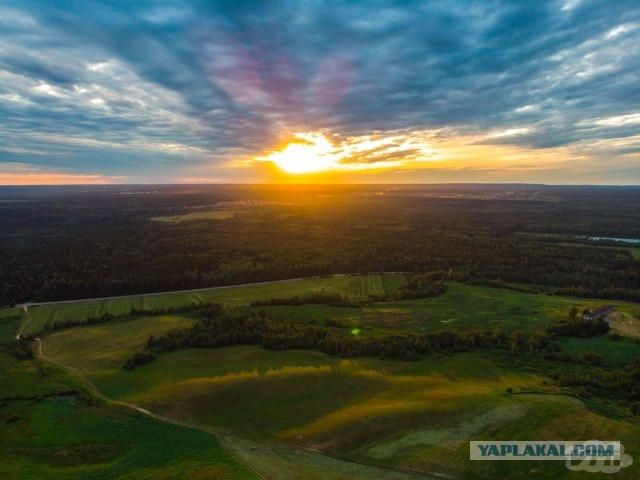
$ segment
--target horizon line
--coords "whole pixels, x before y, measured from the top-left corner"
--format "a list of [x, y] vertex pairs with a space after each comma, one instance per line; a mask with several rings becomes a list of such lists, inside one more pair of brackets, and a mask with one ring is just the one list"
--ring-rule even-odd
[[530, 183], [526, 182], [408, 182], [394, 183], [378, 182], [334, 183], [324, 182], [312, 183], [266, 182], [222, 182], [200, 183], [182, 183], [161, 182], [157, 183], [89, 183], [31, 184], [0, 184], [0, 188], [48, 187], [91, 187], [95, 188], [104, 187], [126, 187], [141, 186], [145, 187], [156, 186], [281, 186], [285, 187], [304, 186], [424, 186], [447, 185], [480, 185], [489, 186], [493, 185], [498, 186], [502, 185], [523, 186], [568, 187], [640, 187], [640, 183], [630, 184], [614, 184], [576, 183], [544, 183], [534, 182]]

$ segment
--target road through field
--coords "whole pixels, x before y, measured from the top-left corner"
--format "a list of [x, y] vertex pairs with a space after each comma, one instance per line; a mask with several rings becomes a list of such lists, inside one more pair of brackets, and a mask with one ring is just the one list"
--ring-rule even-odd
[[27, 302], [23, 304], [15, 305], [18, 307], [39, 306], [65, 304], [111, 300], [168, 295], [174, 294], [202, 292], [242, 287], [274, 284], [300, 281], [324, 278], [334, 278], [351, 276], [368, 275], [397, 274], [410, 274], [414, 272], [388, 271], [390, 272], [346, 273], [306, 277], [260, 282], [255, 282], [214, 287], [208, 287], [196, 289], [179, 290], [158, 292], [106, 297], [99, 297], [57, 301], [43, 302]]

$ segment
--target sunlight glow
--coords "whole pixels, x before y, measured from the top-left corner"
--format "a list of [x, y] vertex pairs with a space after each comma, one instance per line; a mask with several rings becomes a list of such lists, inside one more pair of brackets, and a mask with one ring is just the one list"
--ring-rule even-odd
[[[567, 149], [559, 148], [545, 152], [533, 151], [509, 143], [508, 139], [535, 131], [527, 126], [497, 131], [491, 131], [478, 135], [465, 135], [453, 130], [401, 130], [390, 132], [374, 132], [365, 135], [349, 136], [329, 135], [322, 132], [294, 133], [278, 148], [261, 157], [254, 157], [242, 164], [243, 167], [253, 165], [257, 162], [267, 162], [276, 167], [278, 171], [302, 181], [308, 181], [311, 175], [315, 181], [329, 181], [371, 178], [380, 173], [406, 174], [402, 180], [418, 178], [419, 171], [424, 171], [424, 179], [432, 172], [443, 178], [458, 172], [474, 172], [495, 178], [496, 172], [532, 172], [560, 168], [573, 154]], [[637, 117], [633, 115], [605, 119], [614, 124], [635, 123]], [[356, 177], [360, 173], [368, 177]]]
[[300, 174], [322, 172], [335, 168], [342, 155], [338, 154], [325, 136], [319, 133], [294, 133], [295, 139], [290, 142], [283, 150], [274, 152], [267, 156], [259, 158], [259, 160], [271, 161], [279, 168], [287, 173], [294, 174]]

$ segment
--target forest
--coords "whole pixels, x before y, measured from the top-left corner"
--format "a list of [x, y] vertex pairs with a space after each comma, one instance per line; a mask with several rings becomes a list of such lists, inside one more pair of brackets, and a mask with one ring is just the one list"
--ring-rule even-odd
[[[4, 306], [23, 303], [178, 290], [332, 274], [398, 271], [418, 273], [440, 271], [453, 281], [524, 288], [535, 286], [558, 294], [640, 301], [640, 264], [630, 248], [622, 248], [616, 243], [588, 240], [589, 235], [640, 239], [640, 187], [556, 187], [535, 185], [285, 186], [218, 185], [199, 186], [1, 187], [0, 198], [0, 304]], [[225, 211], [223, 216], [181, 221], [154, 220], [210, 211]], [[411, 298], [411, 290], [399, 294]]]

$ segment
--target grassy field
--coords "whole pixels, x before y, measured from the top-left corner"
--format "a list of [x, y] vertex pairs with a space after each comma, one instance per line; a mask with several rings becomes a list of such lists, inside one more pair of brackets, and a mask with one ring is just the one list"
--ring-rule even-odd
[[12, 308], [10, 309], [0, 309], [0, 344], [12, 341], [15, 337], [20, 324], [22, 320], [22, 313], [20, 308]]
[[[619, 438], [629, 451], [639, 451], [640, 427], [601, 416], [587, 410], [582, 403], [570, 397], [549, 395], [507, 395], [506, 388], [536, 390], [544, 379], [536, 374], [503, 369], [482, 354], [435, 355], [421, 362], [400, 362], [371, 359], [342, 359], [306, 351], [271, 352], [255, 347], [240, 346], [213, 350], [184, 350], [161, 355], [157, 360], [132, 372], [115, 369], [93, 370], [87, 375], [107, 396], [142, 405], [150, 410], [176, 419], [212, 426], [226, 434], [241, 439], [235, 447], [246, 456], [256, 453], [253, 467], [266, 474], [286, 465], [291, 469], [318, 468], [326, 473], [313, 478], [350, 478], [346, 472], [352, 465], [348, 463], [322, 466], [322, 458], [294, 452], [289, 445], [316, 449], [343, 460], [387, 467], [405, 468], [444, 473], [463, 478], [523, 478], [533, 468], [528, 462], [468, 462], [468, 441], [474, 439]], [[575, 478], [560, 462], [543, 462], [531, 478]], [[637, 478], [638, 468], [621, 473], [615, 478]], [[67, 361], [88, 363], [79, 353], [76, 359], [68, 356]], [[267, 478], [292, 478], [285, 475]]]
[[0, 351], [0, 479], [31, 480], [104, 478], [143, 479], [154, 478], [191, 478], [195, 479], [214, 478], [234, 480], [255, 478], [253, 474], [226, 451], [212, 434], [174, 425], [121, 409], [115, 410], [106, 406], [88, 405], [77, 396], [68, 394], [73, 391], [87, 395], [85, 386], [78, 378], [55, 366], [37, 359], [20, 361]]
[[372, 480], [376, 479], [393, 480], [434, 480], [438, 477], [427, 474], [383, 468], [358, 463], [342, 461], [309, 449], [297, 448], [273, 442], [263, 442], [227, 436], [224, 441], [233, 453], [241, 458], [267, 479], [274, 480], [298, 480], [303, 479], [326, 480]]
[[13, 398], [32, 398], [38, 396], [52, 395], [71, 390], [83, 391], [84, 387], [80, 381], [70, 376], [63, 371], [57, 368], [36, 360], [19, 360], [8, 354], [0, 351], [0, 401]]
[[247, 304], [254, 300], [290, 297], [296, 295], [302, 296], [314, 292], [340, 293], [354, 299], [366, 299], [370, 295], [379, 295], [392, 292], [406, 280], [405, 275], [384, 274], [374, 275], [326, 277], [282, 282], [276, 282], [191, 292], [157, 295], [143, 295], [134, 297], [45, 305], [29, 306], [30, 322], [27, 315], [23, 313], [22, 320], [24, 327], [23, 335], [35, 334], [41, 331], [46, 323], [71, 319], [85, 319], [89, 317], [99, 317], [105, 313], [110, 313], [114, 315], [126, 314], [132, 309], [146, 309], [176, 307], [184, 306], [199, 302], [220, 302], [230, 305], [240, 305]]
[[[631, 329], [640, 319], [640, 304], [523, 293], [512, 290], [453, 283], [445, 294], [432, 298], [394, 302], [375, 303], [363, 308], [347, 308], [322, 305], [282, 306], [267, 307], [270, 317], [277, 321], [286, 321], [323, 323], [327, 319], [339, 318], [352, 321], [356, 324], [389, 331], [406, 329], [428, 331], [446, 328], [496, 328], [530, 331], [565, 315], [573, 307], [594, 309], [606, 303], [615, 305], [621, 317], [627, 319]], [[115, 315], [126, 314], [132, 309], [146, 309], [176, 307], [202, 302], [220, 302], [232, 306], [245, 305], [254, 300], [300, 296], [314, 292], [338, 293], [356, 300], [365, 300], [371, 295], [391, 294], [406, 281], [406, 276], [401, 274], [370, 275], [327, 277], [224, 288], [201, 291], [56, 304], [29, 306], [29, 315], [22, 312], [23, 335], [40, 333], [45, 324], [70, 319], [84, 319], [110, 313]], [[0, 334], [2, 336], [4, 320], [8, 336], [16, 321], [15, 317], [0, 318]]]
[[90, 478], [147, 479], [151, 478], [160, 479], [180, 478], [191, 479], [222, 479], [235, 480], [256, 478], [250, 471], [229, 454], [211, 434], [171, 424], [138, 414], [128, 414], [101, 407], [89, 407], [74, 397], [64, 396], [47, 398], [39, 402], [22, 401], [3, 404], [0, 408], [0, 468], [0, 478], [8, 480], [86, 479]]
[[[546, 295], [521, 293], [513, 290], [458, 284], [450, 284], [446, 293], [432, 298], [390, 302], [375, 303], [362, 308], [333, 307], [325, 305], [275, 306], [267, 307], [268, 317], [281, 322], [291, 321], [299, 323], [323, 323], [328, 319], [340, 319], [361, 327], [369, 327], [374, 330], [395, 331], [399, 330], [432, 331], [448, 328], [467, 329], [492, 329], [497, 327], [507, 330], [521, 330], [529, 332], [559, 318], [565, 317], [572, 307], [595, 309], [606, 301]], [[626, 320], [626, 326], [630, 328], [637, 326], [640, 330], [640, 305], [622, 302], [606, 302], [615, 305], [621, 318]]]
[[[188, 315], [145, 317], [57, 331], [42, 337], [43, 353], [78, 370], [109, 398], [137, 405], [170, 418], [215, 429], [228, 439], [230, 449], [269, 479], [290, 479], [300, 472], [319, 479], [374, 478], [416, 478], [398, 471], [405, 468], [451, 475], [458, 478], [579, 478], [560, 462], [469, 462], [468, 441], [476, 439], [620, 439], [632, 456], [640, 451], [640, 426], [596, 414], [575, 398], [561, 395], [507, 394], [507, 388], [517, 392], [548, 391], [548, 378], [541, 373], [508, 367], [508, 351], [500, 359], [489, 352], [433, 354], [418, 362], [385, 361], [371, 358], [345, 359], [310, 351], [270, 351], [254, 346], [181, 350], [161, 354], [152, 362], [127, 372], [119, 367], [134, 352], [143, 347], [149, 335], [190, 325], [195, 319]], [[496, 328], [530, 331], [566, 314], [571, 307], [594, 309], [603, 301], [521, 293], [507, 289], [451, 284], [446, 294], [426, 299], [368, 304], [360, 309], [314, 305], [267, 307], [268, 315], [278, 321], [321, 322], [328, 318], [344, 318], [371, 330], [411, 330], [425, 331], [446, 328]], [[355, 299], [394, 290], [405, 278], [401, 275], [372, 275], [318, 279], [191, 293], [221, 296], [212, 300], [240, 306], [256, 298], [282, 298], [314, 291], [338, 292]], [[594, 339], [560, 339], [569, 354], [594, 349], [615, 367], [639, 355], [640, 346], [630, 339], [615, 341], [606, 336]], [[640, 316], [640, 305], [615, 301], [619, 318], [634, 326]], [[638, 465], [617, 473], [616, 478], [635, 479], [640, 474]], [[378, 468], [392, 468], [394, 477], [380, 475]]]
[[159, 316], [157, 317], [146, 317], [100, 325], [86, 326], [70, 329], [65, 329], [47, 336], [43, 346], [43, 352], [54, 357], [62, 363], [72, 365], [82, 371], [111, 368], [118, 368], [136, 351], [144, 348], [150, 335], [158, 336], [169, 330], [177, 328], [187, 328], [195, 322], [193, 318], [174, 316]]
[[170, 223], [179, 223], [184, 221], [197, 220], [209, 220], [213, 219], [218, 220], [222, 220], [234, 217], [236, 213], [244, 213], [244, 211], [232, 210], [214, 210], [210, 211], [202, 211], [179, 215], [167, 216], [151, 217], [150, 219], [154, 221]]
[[564, 337], [559, 339], [562, 351], [570, 354], [576, 358], [581, 352], [592, 351], [602, 356], [605, 364], [616, 368], [626, 364], [640, 357], [640, 344], [629, 338], [623, 338], [616, 341], [612, 340], [610, 334], [597, 337], [589, 338], [578, 338]]

